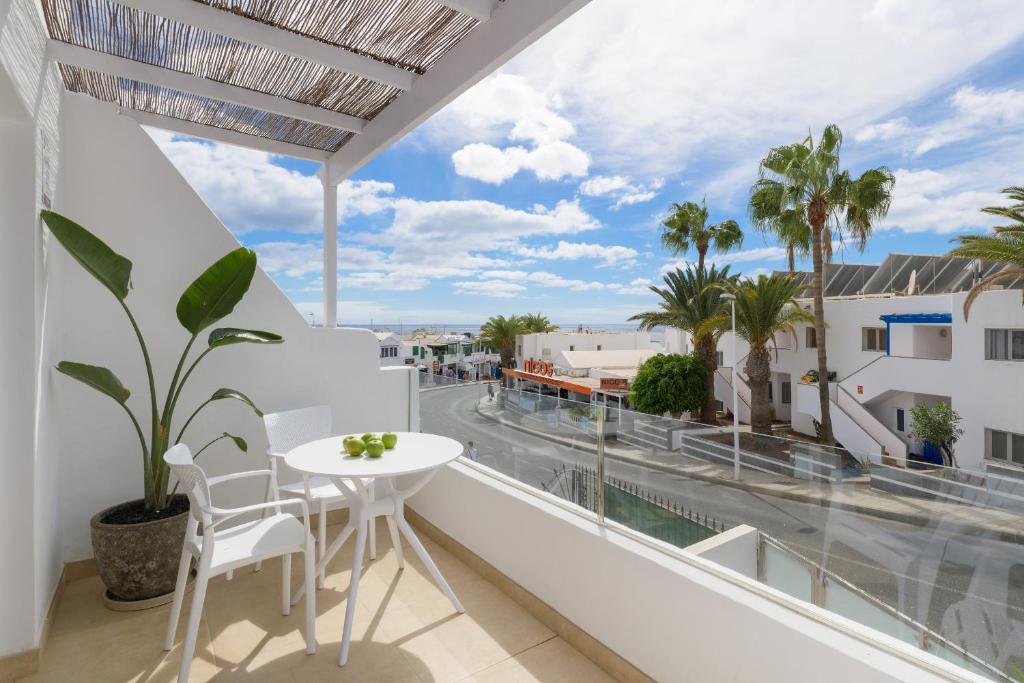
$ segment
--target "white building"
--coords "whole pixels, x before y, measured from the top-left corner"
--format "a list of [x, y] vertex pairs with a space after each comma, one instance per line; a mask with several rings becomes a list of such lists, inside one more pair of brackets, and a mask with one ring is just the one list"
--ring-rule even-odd
[[661, 350], [662, 346], [652, 342], [650, 332], [631, 332], [585, 331], [569, 332], [557, 331], [548, 333], [532, 333], [517, 336], [515, 354], [517, 367], [522, 367], [524, 362], [530, 359], [552, 361], [560, 352], [587, 351], [640, 350]]
[[404, 340], [413, 363], [431, 373], [454, 376], [469, 380], [475, 380], [492, 375], [492, 371], [500, 365], [500, 357], [497, 352], [483, 345], [481, 341], [466, 334], [422, 334]]
[[380, 346], [380, 363], [381, 367], [409, 365], [416, 365], [416, 360], [413, 356], [411, 346], [392, 331], [374, 332]]
[[[1019, 290], [994, 291], [979, 296], [965, 320], [963, 306], [969, 287], [979, 276], [964, 259], [892, 255], [879, 266], [834, 266], [827, 269], [826, 308], [828, 366], [835, 373], [830, 408], [835, 438], [847, 448], [879, 460], [884, 454], [901, 463], [911, 454], [921, 455], [924, 445], [914, 437], [910, 409], [919, 404], [949, 403], [963, 418], [964, 435], [955, 448], [959, 465], [982, 470], [987, 462], [1024, 464], [1024, 334], [1024, 311]], [[814, 421], [821, 417], [817, 385], [800, 379], [817, 366], [813, 325], [801, 325], [795, 338], [779, 339], [779, 353], [773, 359], [770, 398], [777, 421], [791, 421], [795, 431], [814, 436]], [[731, 405], [731, 336], [727, 333], [718, 344], [724, 359], [715, 393], [726, 406]], [[737, 345], [741, 369], [749, 348], [741, 339]], [[741, 381], [738, 390], [745, 404], [749, 399], [749, 388]], [[749, 419], [749, 408], [741, 403], [740, 420]]]

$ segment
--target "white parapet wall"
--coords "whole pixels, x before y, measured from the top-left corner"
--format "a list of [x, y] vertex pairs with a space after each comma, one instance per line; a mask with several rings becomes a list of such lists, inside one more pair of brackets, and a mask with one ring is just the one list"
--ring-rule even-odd
[[657, 681], [730, 681], [863, 683], [956, 680], [983, 680], [902, 642], [759, 585], [739, 571], [733, 571], [701, 557], [674, 556], [569, 511], [544, 494], [535, 494], [461, 460], [443, 469], [428, 487], [411, 499], [411, 506], [437, 527]]

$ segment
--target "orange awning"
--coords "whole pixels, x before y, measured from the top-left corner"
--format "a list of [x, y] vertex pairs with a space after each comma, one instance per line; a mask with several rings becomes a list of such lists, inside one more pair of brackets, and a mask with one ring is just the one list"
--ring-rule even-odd
[[549, 376], [535, 374], [513, 369], [502, 369], [503, 373], [520, 378], [525, 380], [538, 382], [552, 387], [563, 388], [569, 391], [589, 396], [595, 388], [588, 386]]

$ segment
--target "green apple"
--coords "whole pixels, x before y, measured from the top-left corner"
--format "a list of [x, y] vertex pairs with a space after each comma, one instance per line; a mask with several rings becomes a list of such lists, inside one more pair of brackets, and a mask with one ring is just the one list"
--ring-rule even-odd
[[343, 441], [343, 447], [346, 453], [352, 456], [358, 456], [362, 454], [365, 448], [365, 444], [360, 438], [353, 436], [347, 436]]
[[374, 438], [367, 442], [366, 443], [366, 447], [367, 455], [372, 458], [382, 457], [385, 450], [384, 442], [379, 439]]
[[364, 443], [368, 442], [371, 440], [378, 438], [375, 434], [371, 433], [364, 433], [361, 438]]
[[386, 432], [382, 434], [381, 439], [386, 449], [390, 450], [396, 446], [398, 439], [398, 435], [394, 433], [390, 432]]

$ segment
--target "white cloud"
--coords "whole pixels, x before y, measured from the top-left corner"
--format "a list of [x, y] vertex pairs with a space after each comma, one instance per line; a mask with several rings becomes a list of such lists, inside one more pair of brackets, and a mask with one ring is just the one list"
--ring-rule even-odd
[[579, 190], [584, 196], [610, 196], [618, 198], [612, 208], [617, 209], [623, 206], [646, 202], [653, 199], [664, 184], [664, 180], [660, 178], [654, 180], [646, 185], [633, 183], [628, 176], [596, 176], [581, 183]]
[[517, 146], [502, 149], [486, 143], [473, 143], [458, 150], [451, 156], [457, 174], [493, 184], [501, 184], [522, 170], [531, 170], [539, 180], [560, 180], [565, 177], [578, 177], [586, 175], [590, 162], [587, 154], [570, 143], [557, 141], [537, 146], [532, 150]]
[[581, 183], [580, 188], [581, 193], [588, 196], [602, 196], [610, 194], [617, 191], [624, 190], [630, 187], [630, 182], [628, 177], [622, 176], [596, 176]]
[[[271, 154], [223, 144], [204, 142], [156, 129], [147, 129], [151, 137], [222, 222], [238, 235], [258, 230], [286, 230], [294, 232], [322, 232], [323, 191], [319, 179], [273, 164]], [[394, 187], [392, 183], [369, 180], [347, 180], [339, 185], [339, 222], [353, 216], [378, 213], [389, 208]]]
[[[784, 248], [775, 246], [769, 246], [721, 254], [708, 254], [706, 258], [706, 264], [721, 267], [727, 265], [765, 261], [775, 261], [784, 259], [788, 256]], [[684, 259], [680, 259], [665, 263], [660, 272], [665, 273], [677, 268], [686, 269], [691, 262]]]
[[912, 129], [908, 118], [904, 117], [900, 117], [880, 123], [869, 125], [858, 131], [855, 135], [856, 142], [863, 143], [874, 141], [886, 141], [902, 137], [908, 134]]
[[969, 85], [959, 88], [947, 101], [949, 108], [948, 114], [929, 124], [914, 125], [906, 116], [867, 126], [859, 131], [854, 138], [859, 142], [897, 141], [899, 147], [908, 155], [917, 157], [950, 144], [971, 139], [984, 134], [991, 136], [1000, 132], [1018, 128], [1024, 121], [1024, 91], [1014, 89], [982, 90]]
[[521, 271], [505, 271], [495, 270], [482, 273], [483, 277], [522, 282], [529, 285], [567, 289], [578, 292], [597, 290], [611, 288], [611, 285], [600, 282], [565, 278], [556, 274], [544, 271], [535, 271], [531, 272]]
[[622, 285], [615, 288], [618, 294], [625, 295], [634, 295], [638, 296], [645, 295], [651, 295], [650, 286], [654, 284], [653, 280], [646, 278], [637, 278], [626, 285]]
[[511, 298], [527, 290], [525, 286], [511, 282], [499, 281], [462, 281], [452, 283], [456, 293], [503, 298]]
[[[610, 175], [649, 178], [684, 173], [697, 162], [713, 158], [718, 169], [727, 171], [740, 162], [750, 162], [743, 176], [734, 178], [723, 197], [738, 203], [756, 174], [756, 160], [773, 145], [796, 140], [832, 121], [850, 133], [916, 100], [1019, 38], [1024, 26], [1024, 5], [1016, 0], [935, 0], [924, 13], [912, 0], [853, 0], [841, 3], [823, 3], [808, 13], [806, 3], [736, 0], [682, 5], [676, 0], [646, 0], [642, 11], [623, 12], [618, 2], [592, 2], [504, 67], [500, 74], [471, 89], [428, 124], [428, 135], [442, 135], [456, 145], [485, 141], [497, 144], [506, 138], [508, 126], [526, 110], [553, 111], [576, 127], [573, 143], [587, 151], [596, 167], [615, 170]], [[700, 184], [715, 182], [714, 174], [700, 173]], [[822, 31], [820, 26], [842, 26], [842, 31]], [[882, 79], [864, 74], [886, 74]]]
[[559, 241], [556, 247], [547, 246], [543, 247], [520, 247], [514, 250], [515, 254], [526, 257], [547, 260], [601, 259], [606, 266], [621, 265], [630, 265], [634, 263], [638, 253], [634, 248], [617, 245], [608, 246], [596, 244]]
[[[995, 224], [994, 218], [980, 212], [981, 207], [1001, 204], [1002, 200], [997, 190], [998, 184], [985, 185], [969, 168], [954, 167], [937, 171], [926, 169], [913, 171], [902, 169], [895, 171], [896, 182], [892, 204], [888, 215], [880, 227], [895, 227], [907, 233], [930, 232], [949, 234]], [[989, 182], [998, 183], [993, 177]], [[991, 171], [983, 177], [993, 175]]]
[[[491, 77], [465, 93], [427, 125], [428, 134], [444, 142], [469, 142], [451, 154], [456, 174], [493, 184], [501, 184], [521, 171], [531, 171], [540, 180], [560, 180], [567, 177], [582, 177], [588, 175], [590, 155], [566, 140], [575, 134], [574, 125], [557, 111], [558, 102], [535, 88], [525, 78], [503, 74]], [[529, 146], [513, 145], [502, 148], [497, 146], [505, 141], [526, 142]]]

